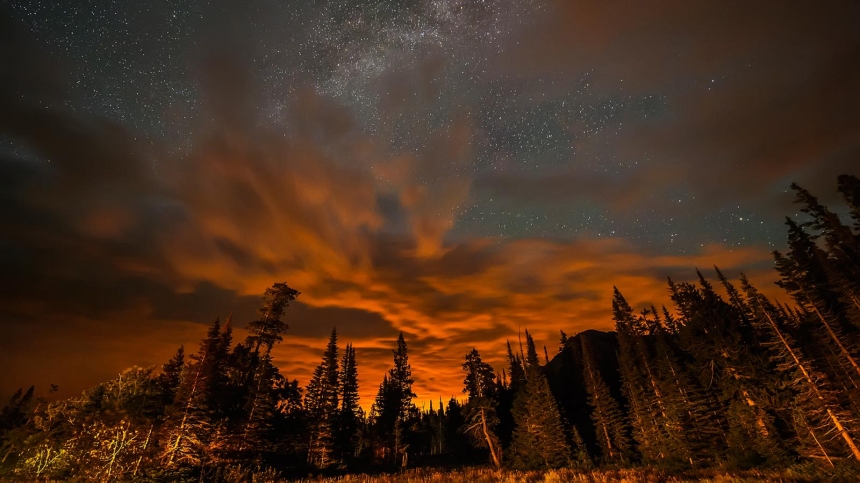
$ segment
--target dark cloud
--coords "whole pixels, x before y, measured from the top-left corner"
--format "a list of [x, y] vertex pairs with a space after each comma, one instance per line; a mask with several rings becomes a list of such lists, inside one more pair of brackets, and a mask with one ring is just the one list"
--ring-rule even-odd
[[617, 210], [629, 209], [633, 203], [637, 203], [658, 184], [666, 183], [667, 179], [660, 173], [644, 169], [623, 175], [599, 173], [582, 169], [578, 170], [567, 168], [557, 172], [543, 173], [510, 170], [501, 172], [493, 171], [481, 174], [474, 181], [474, 189], [484, 196], [500, 198], [509, 202], [513, 205], [520, 203], [560, 204], [567, 205], [590, 202], [598, 202]]
[[[649, 202], [645, 195], [684, 182], [711, 206], [739, 200], [760, 203], [771, 187], [784, 188], [787, 179], [799, 177], [831, 180], [849, 165], [835, 160], [843, 151], [855, 149], [860, 125], [860, 65], [855, 60], [860, 54], [860, 34], [856, 28], [860, 13], [856, 2], [838, 1], [820, 5], [803, 2], [688, 2], [669, 0], [639, 4], [619, 1], [551, 2], [550, 13], [500, 58], [499, 69], [514, 75], [587, 77], [589, 85], [609, 96], [659, 96], [667, 103], [661, 114], [624, 123], [602, 156], [623, 162], [647, 158], [652, 161], [625, 175], [567, 171], [557, 174], [490, 173], [475, 184], [497, 196], [556, 203], [581, 199], [599, 199], [610, 205]], [[705, 212], [708, 204], [695, 208]]]
[[322, 307], [315, 307], [297, 303], [290, 310], [290, 317], [292, 321], [289, 335], [317, 340], [322, 339], [330, 335], [332, 329], [336, 329], [340, 339], [348, 341], [360, 341], [368, 339], [387, 338], [396, 337], [398, 330], [388, 321], [378, 314], [368, 311], [334, 306]]

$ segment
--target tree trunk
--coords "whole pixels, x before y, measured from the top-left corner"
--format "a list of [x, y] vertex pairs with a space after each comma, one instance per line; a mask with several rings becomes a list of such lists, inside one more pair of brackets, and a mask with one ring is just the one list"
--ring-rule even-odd
[[831, 422], [842, 437], [856, 459], [860, 460], [860, 450], [837, 416], [827, 404], [816, 383], [793, 350], [774, 321], [763, 307], [761, 307], [771, 326], [783, 345], [788, 354], [791, 356], [796, 366], [801, 372], [804, 378], [810, 386], [819, 401], [825, 408], [828, 416]]
[[494, 465], [498, 468], [501, 466], [499, 457], [498, 456], [491, 437], [490, 437], [486, 421], [485, 410], [484, 408], [481, 408], [481, 421], [482, 429], [483, 433], [488, 445]]
[[837, 345], [841, 353], [849, 362], [856, 372], [860, 375], [860, 366], [854, 358], [848, 351], [837, 336], [830, 325], [814, 303], [806, 291], [801, 289], [808, 302], [809, 302], [814, 312], [824, 325], [830, 337]]

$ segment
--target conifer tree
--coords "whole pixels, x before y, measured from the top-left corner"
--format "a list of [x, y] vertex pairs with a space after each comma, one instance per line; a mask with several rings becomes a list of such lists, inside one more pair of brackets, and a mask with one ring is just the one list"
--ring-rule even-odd
[[527, 349], [525, 363], [526, 361], [527, 368], [536, 368], [540, 365], [535, 343], [533, 339], [528, 330], [525, 330], [526, 339], [527, 343]]
[[569, 464], [571, 453], [566, 437], [561, 415], [555, 398], [551, 391], [549, 384], [538, 363], [538, 358], [534, 342], [530, 334], [526, 330], [527, 348], [527, 364], [524, 384], [517, 390], [512, 411], [515, 424], [510, 451], [512, 466], [520, 468], [557, 468]]
[[659, 460], [663, 456], [659, 449], [659, 444], [661, 439], [659, 425], [656, 419], [657, 413], [651, 408], [656, 404], [652, 401], [653, 397], [646, 389], [646, 382], [641, 370], [641, 366], [639, 362], [635, 315], [632, 308], [618, 290], [614, 288], [612, 307], [619, 343], [618, 357], [623, 389], [629, 408], [630, 421], [638, 451], [646, 462]]
[[796, 202], [805, 205], [801, 210], [811, 216], [812, 220], [808, 225], [815, 230], [819, 231], [824, 240], [826, 248], [832, 258], [842, 267], [847, 269], [846, 274], [850, 277], [857, 274], [854, 269], [860, 267], [860, 242], [848, 226], [844, 225], [836, 214], [820, 203], [816, 197], [803, 188], [794, 183], [790, 186], [796, 193]]
[[622, 387], [629, 406], [630, 422], [638, 451], [646, 463], [667, 464], [679, 461], [690, 462], [692, 457], [683, 435], [683, 425], [679, 419], [681, 415], [679, 408], [668, 400], [664, 385], [659, 375], [645, 337], [650, 335], [653, 323], [635, 315], [632, 308], [616, 287], [613, 296], [613, 317], [616, 323], [619, 343], [619, 367], [622, 378]]
[[[850, 216], [854, 221], [854, 231], [860, 234], [860, 179], [851, 175], [843, 174], [838, 177], [837, 188], [848, 206]], [[859, 236], [856, 234], [855, 239]]]
[[713, 389], [722, 405], [717, 409], [720, 421], [728, 427], [725, 436], [729, 459], [733, 465], [752, 466], [763, 463], [777, 464], [785, 461], [786, 454], [774, 424], [776, 408], [772, 401], [781, 397], [778, 381], [769, 355], [762, 350], [752, 329], [748, 305], [739, 292], [726, 278], [716, 266], [716, 272], [729, 297], [728, 303], [718, 295], [699, 272], [701, 289], [686, 283], [671, 286], [672, 299], [682, 313], [683, 322], [680, 326], [679, 341], [695, 361], [693, 366], [702, 368], [698, 375], [700, 384]]
[[462, 431], [467, 422], [464, 416], [464, 407], [452, 396], [445, 407], [444, 415], [443, 428], [446, 451], [447, 454], [462, 460], [463, 456], [469, 454], [472, 446], [467, 435]]
[[510, 384], [513, 389], [518, 388], [525, 380], [524, 363], [518, 354], [514, 354], [509, 341], [507, 341], [507, 351], [509, 362]]
[[397, 348], [393, 350], [393, 366], [385, 376], [378, 392], [371, 414], [378, 447], [377, 452], [382, 459], [392, 461], [399, 466], [406, 466], [408, 462], [408, 452], [411, 436], [410, 426], [419, 413], [412, 402], [415, 395], [412, 390], [413, 379], [409, 362], [407, 346], [402, 331], [397, 339]]
[[340, 372], [341, 404], [337, 429], [337, 451], [341, 458], [345, 459], [358, 456], [358, 448], [359, 430], [362, 417], [362, 411], [359, 405], [359, 391], [355, 349], [351, 344], [347, 344], [345, 348]]
[[617, 401], [611, 394], [601, 374], [587, 345], [585, 336], [581, 335], [580, 340], [583, 356], [583, 376], [589, 404], [592, 410], [591, 418], [595, 426], [597, 441], [604, 461], [623, 461], [629, 458], [630, 448], [624, 416]]
[[308, 463], [318, 467], [323, 468], [335, 463], [335, 450], [337, 423], [338, 419], [339, 383], [340, 376], [338, 364], [337, 330], [333, 329], [322, 361], [315, 371], [312, 380], [308, 386], [305, 404], [310, 423], [309, 434]]
[[387, 374], [385, 374], [379, 388], [371, 410], [370, 418], [372, 423], [372, 428], [374, 439], [374, 452], [376, 457], [383, 461], [394, 460], [394, 448], [393, 437], [399, 415], [400, 395], [398, 387], [391, 382]]
[[35, 387], [31, 386], [25, 393], [20, 387], [13, 395], [0, 412], [0, 452], [3, 456], [0, 460], [0, 466], [14, 453], [20, 452], [31, 437], [26, 427], [28, 416], [32, 416], [31, 409]]
[[781, 369], [788, 374], [788, 379], [798, 392], [795, 408], [796, 419], [802, 421], [798, 435], [803, 440], [812, 439], [825, 458], [831, 459], [825, 444], [834, 439], [841, 439], [850, 454], [856, 459], [860, 459], [860, 449], [848, 426], [852, 420], [838, 404], [832, 391], [827, 386], [826, 376], [817, 372], [805, 358], [784, 325], [771, 303], [752, 286], [746, 278], [741, 278], [742, 286], [753, 309], [754, 322], [761, 331], [770, 335], [771, 339], [768, 343], [781, 363]]
[[860, 388], [860, 359], [852, 341], [845, 337], [844, 331], [848, 328], [844, 316], [845, 312], [837, 294], [831, 291], [823, 260], [826, 256], [805, 231], [790, 218], [786, 223], [789, 227], [789, 251], [786, 257], [777, 251], [773, 252], [776, 262], [776, 268], [782, 279], [777, 283], [793, 297], [799, 308], [812, 315], [811, 319], [820, 327], [826, 343], [831, 346], [834, 353], [838, 354], [835, 366], [845, 368], [840, 374], [833, 374], [838, 378], [847, 378], [851, 387]]
[[171, 404], [176, 396], [176, 392], [180, 384], [182, 372], [184, 365], [184, 346], [180, 346], [175, 354], [167, 363], [162, 366], [162, 372], [158, 377], [158, 382], [163, 395], [163, 401], [164, 405]]
[[465, 431], [482, 446], [488, 449], [494, 466], [501, 467], [501, 447], [495, 431], [498, 420], [496, 413], [497, 399], [495, 380], [495, 374], [492, 367], [487, 363], [482, 361], [480, 354], [475, 348], [466, 357], [462, 367], [466, 373], [463, 392], [467, 394], [469, 398], [465, 409], [466, 421]]
[[411, 420], [415, 417], [417, 410], [412, 402], [416, 395], [412, 390], [413, 379], [409, 362], [407, 346], [402, 332], [398, 335], [397, 348], [393, 350], [394, 360], [394, 366], [389, 372], [389, 380], [399, 396], [397, 417], [394, 426], [394, 456], [399, 459], [398, 464], [405, 467], [408, 463], [408, 454], [410, 435], [409, 428]]
[[288, 329], [288, 325], [281, 320], [285, 309], [300, 293], [283, 283], [276, 283], [271, 287], [267, 289], [263, 298], [263, 306], [259, 311], [260, 319], [253, 321], [248, 325], [249, 339], [253, 348], [253, 353], [258, 353], [261, 346], [265, 347], [266, 351], [270, 351], [275, 343], [283, 340], [281, 334]]
[[515, 427], [510, 452], [513, 467], [528, 469], [557, 468], [570, 464], [570, 450], [565, 435], [560, 412], [545, 376], [537, 370], [530, 370], [525, 386], [517, 396], [514, 403], [514, 415]]
[[581, 470], [588, 470], [592, 469], [594, 463], [585, 443], [579, 432], [578, 428], [574, 426], [572, 430], [572, 434], [571, 436], [573, 449], [572, 462], [574, 467]]
[[680, 428], [679, 438], [674, 439], [675, 444], [686, 452], [686, 459], [691, 466], [713, 463], [720, 460], [726, 445], [726, 436], [723, 428], [724, 416], [706, 388], [702, 386], [689, 370], [692, 365], [687, 359], [686, 354], [676, 345], [672, 336], [664, 327], [656, 312], [652, 309], [644, 315], [653, 314], [654, 319], [653, 344], [654, 367], [663, 396], [668, 423]]
[[191, 356], [192, 362], [185, 367], [181, 383], [177, 391], [175, 412], [170, 415], [167, 424], [168, 429], [163, 459], [168, 466], [181, 462], [186, 462], [194, 465], [199, 464], [212, 443], [218, 414], [216, 396], [224, 381], [226, 352], [220, 321], [216, 319], [207, 332], [207, 337], [201, 341], [197, 354]]
[[389, 379], [397, 388], [400, 395], [400, 401], [399, 410], [401, 419], [406, 419], [411, 416], [414, 408], [411, 400], [416, 396], [412, 389], [412, 385], [414, 382], [411, 371], [411, 366], [408, 360], [408, 352], [406, 343], [402, 331], [397, 339], [397, 349], [393, 350], [394, 356], [394, 366], [389, 372]]
[[279, 381], [284, 378], [279, 374], [278, 368], [274, 366], [271, 353], [267, 352], [260, 355], [257, 360], [253, 387], [249, 388], [250, 392], [245, 403], [242, 428], [238, 447], [238, 451], [261, 451], [271, 428], [271, 423], [277, 404], [277, 390]]

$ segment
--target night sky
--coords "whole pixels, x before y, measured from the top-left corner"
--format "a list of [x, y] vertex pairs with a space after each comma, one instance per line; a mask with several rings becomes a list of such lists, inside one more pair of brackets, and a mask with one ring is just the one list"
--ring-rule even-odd
[[501, 370], [506, 341], [527, 327], [552, 355], [558, 348], [558, 330], [611, 329], [611, 287], [616, 284], [634, 306], [668, 303], [666, 276], [685, 281], [717, 264], [732, 278], [743, 271], [772, 291], [771, 250], [785, 245], [784, 216], [798, 212], [787, 186], [794, 180], [836, 207], [835, 180], [840, 173], [860, 174], [860, 2], [767, 1], [391, 0], [310, 1], [25, 1], [0, 1], [0, 369], [0, 396], [34, 383], [40, 395], [54, 382], [69, 396], [130, 366], [162, 364], [183, 342], [191, 352], [215, 317], [232, 314], [239, 329], [252, 319], [264, 288], [282, 280], [303, 293], [285, 317], [291, 328], [274, 353], [284, 375], [306, 385], [332, 327], [356, 346], [363, 405], [370, 406], [400, 330], [407, 337], [419, 401], [460, 394], [462, 357], [474, 346]]

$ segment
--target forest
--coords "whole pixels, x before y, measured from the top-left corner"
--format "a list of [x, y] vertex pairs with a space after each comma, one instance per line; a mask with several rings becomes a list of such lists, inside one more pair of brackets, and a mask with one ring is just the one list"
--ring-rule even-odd
[[463, 355], [463, 395], [420, 410], [415, 404], [407, 341], [401, 333], [392, 352], [392, 366], [381, 382], [369, 414], [360, 407], [355, 347], [340, 344], [334, 329], [321, 361], [306, 387], [284, 376], [273, 362], [272, 349], [287, 335], [286, 312], [300, 292], [281, 282], [266, 290], [257, 320], [247, 323], [248, 338], [234, 342], [232, 320], [214, 320], [196, 348], [179, 347], [174, 357], [156, 369], [135, 367], [72, 398], [52, 401], [34, 395], [34, 387], [18, 390], [0, 412], [0, 476], [16, 479], [131, 481], [270, 481], [313, 476], [350, 479], [352, 474], [396, 475], [428, 469], [455, 472], [474, 467], [515, 472], [539, 471], [570, 475], [617, 471], [659, 471], [666, 475], [700, 472], [787, 471], [849, 479], [860, 470], [860, 178], [842, 174], [836, 186], [845, 203], [836, 210], [850, 219], [849, 225], [803, 187], [791, 185], [805, 219], [787, 218], [787, 249], [773, 252], [776, 273], [788, 304], [768, 298], [744, 276], [732, 281], [715, 266], [708, 276], [696, 270], [696, 283], [667, 281], [668, 306], [634, 309], [617, 288], [612, 301], [614, 332], [589, 330], [570, 336], [561, 331], [558, 349], [540, 349], [528, 330], [507, 344], [507, 367], [493, 368], [475, 348]]

